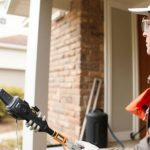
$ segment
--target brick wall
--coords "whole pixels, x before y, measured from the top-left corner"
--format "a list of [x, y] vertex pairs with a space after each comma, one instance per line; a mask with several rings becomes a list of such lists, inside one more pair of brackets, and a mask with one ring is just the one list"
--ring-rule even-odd
[[[81, 92], [81, 107], [82, 112], [81, 119], [83, 119], [87, 105], [89, 96], [94, 78], [96, 77], [101, 78], [103, 79], [104, 69], [103, 50], [103, 2], [99, 0], [93, 0], [95, 1], [89, 0], [83, 0], [82, 3], [82, 9], [81, 36], [82, 34], [81, 43]], [[99, 107], [103, 107], [103, 88], [102, 88], [100, 97], [99, 98]]]
[[[52, 23], [51, 45], [50, 66], [49, 92], [49, 110], [48, 115], [49, 125], [54, 129], [63, 133], [73, 140], [78, 138], [83, 118], [87, 103], [92, 82], [94, 77], [103, 77], [103, 39], [103, 2], [99, 0], [72, 0], [71, 5], [71, 9], [67, 15], [60, 19]], [[100, 97], [101, 101], [103, 101], [103, 93]]]

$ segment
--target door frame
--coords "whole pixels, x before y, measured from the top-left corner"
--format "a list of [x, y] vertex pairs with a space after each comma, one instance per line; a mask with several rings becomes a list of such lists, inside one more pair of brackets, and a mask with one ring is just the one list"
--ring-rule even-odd
[[[112, 106], [111, 108], [112, 104], [112, 41], [111, 36], [112, 38], [111, 24], [112, 26], [111, 17], [111, 8], [117, 8], [123, 10], [128, 10], [129, 6], [120, 4], [121, 3], [114, 2], [111, 0], [105, 0], [104, 3], [104, 110], [108, 115], [109, 116], [108, 121], [111, 127], [112, 121]], [[131, 16], [131, 20], [132, 24], [131, 23], [132, 33], [132, 65], [133, 63], [132, 69], [133, 67], [132, 72], [133, 76], [132, 77], [133, 83], [132, 81], [133, 88], [133, 92], [132, 94], [133, 98], [137, 97], [137, 96], [139, 93], [139, 82], [138, 69], [139, 71], [138, 62], [138, 47], [137, 32], [136, 15], [132, 14]], [[139, 127], [139, 121], [137, 117], [133, 116], [132, 121], [132, 131], [134, 132], [138, 131]], [[125, 140], [129, 139], [129, 134], [132, 132], [130, 131], [128, 132], [126, 132], [116, 133], [121, 140]], [[109, 139], [112, 140], [114, 139]]]

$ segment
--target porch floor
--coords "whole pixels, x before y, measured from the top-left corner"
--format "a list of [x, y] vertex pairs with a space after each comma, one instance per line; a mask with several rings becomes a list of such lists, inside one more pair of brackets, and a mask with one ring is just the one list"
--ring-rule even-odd
[[[134, 146], [134, 145], [138, 143], [138, 140], [133, 140], [135, 141], [130, 140], [128, 141], [124, 141], [123, 143], [125, 146], [126, 147], [130, 148]], [[60, 146], [56, 146], [58, 147], [50, 147], [46, 149], [48, 150], [64, 150], [64, 148]], [[116, 142], [112, 142], [108, 144], [108, 148], [115, 147], [119, 147], [121, 146], [116, 143]]]
[[[138, 140], [130, 140], [128, 141], [123, 141], [124, 146], [130, 148], [135, 146], [133, 145], [135, 145], [140, 141]], [[108, 145], [108, 147], [120, 147], [120, 145], [118, 143], [114, 142], [110, 142]]]

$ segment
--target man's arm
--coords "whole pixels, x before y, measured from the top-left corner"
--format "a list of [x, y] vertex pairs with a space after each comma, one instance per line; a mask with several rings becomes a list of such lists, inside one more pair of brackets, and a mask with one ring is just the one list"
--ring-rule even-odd
[[141, 140], [136, 146], [135, 144], [134, 150], [150, 150], [150, 137], [148, 136], [147, 136]]

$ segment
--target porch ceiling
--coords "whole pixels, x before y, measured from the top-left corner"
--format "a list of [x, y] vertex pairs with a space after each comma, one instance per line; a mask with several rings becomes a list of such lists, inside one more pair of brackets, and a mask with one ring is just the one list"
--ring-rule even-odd
[[[7, 0], [6, 3], [7, 10], [6, 10], [8, 14], [10, 14], [22, 16], [28, 17], [29, 15], [29, 10], [30, 0]], [[64, 10], [69, 10], [70, 6], [70, 0], [53, 0], [53, 8], [56, 8]]]
[[126, 5], [133, 7], [140, 6], [144, 6], [148, 4], [149, 4], [148, 0], [111, 0], [111, 1], [120, 3], [124, 3]]
[[[10, 14], [18, 15], [20, 16], [24, 16], [28, 17], [29, 15], [29, 10], [30, 0], [6, 0], [7, 13]], [[129, 6], [132, 7], [143, 6], [149, 4], [148, 0], [109, 0], [111, 1], [120, 3], [124, 3], [124, 4]], [[53, 0], [53, 8], [56, 8], [64, 10], [69, 10], [70, 6], [70, 1], [72, 0]]]

